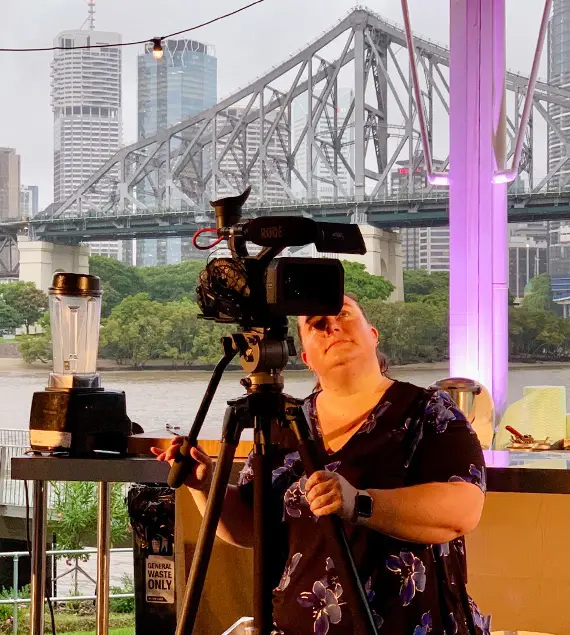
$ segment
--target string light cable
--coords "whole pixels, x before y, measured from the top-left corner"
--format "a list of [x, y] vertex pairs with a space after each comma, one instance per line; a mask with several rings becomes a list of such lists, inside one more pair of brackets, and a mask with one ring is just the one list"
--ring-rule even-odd
[[200, 24], [166, 35], [159, 37], [147, 38], [149, 39], [113, 44], [93, 44], [67, 47], [63, 46], [59, 46], [28, 48], [4, 48], [0, 47], [0, 52], [32, 52], [55, 51], [61, 50], [66, 51], [84, 49], [91, 49], [114, 48], [138, 45], [150, 43], [153, 44], [153, 54], [155, 58], [160, 59], [163, 53], [162, 44], [164, 40], [196, 30], [233, 16], [265, 1], [266, 0], [254, 0], [254, 1], [235, 10], [225, 14], [216, 17]]

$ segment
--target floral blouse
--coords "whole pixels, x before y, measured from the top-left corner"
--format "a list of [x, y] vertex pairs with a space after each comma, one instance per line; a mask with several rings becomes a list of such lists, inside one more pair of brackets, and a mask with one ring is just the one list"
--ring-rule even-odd
[[[355, 435], [337, 452], [328, 455], [322, 441], [316, 410], [316, 392], [305, 400], [304, 412], [312, 427], [325, 469], [338, 472], [358, 489], [391, 489], [425, 483], [463, 481], [473, 483], [485, 491], [485, 469], [482, 451], [476, 435], [462, 413], [446, 393], [425, 390], [404, 382], [394, 382]], [[465, 590], [466, 574], [465, 543], [463, 537], [444, 544], [417, 544], [394, 539], [366, 527], [344, 523], [358, 570], [366, 591], [379, 634], [400, 635], [490, 635], [490, 618], [482, 615]], [[278, 511], [275, 515], [275, 533], [282, 548], [282, 558], [274, 590], [275, 635], [354, 635], [349, 607], [343, 599], [343, 583], [328, 552], [327, 541], [316, 517], [311, 513], [305, 494], [306, 477], [298, 453], [283, 450], [277, 458], [273, 476], [273, 490]], [[252, 501], [253, 473], [250, 456], [240, 475], [239, 488], [246, 501]]]

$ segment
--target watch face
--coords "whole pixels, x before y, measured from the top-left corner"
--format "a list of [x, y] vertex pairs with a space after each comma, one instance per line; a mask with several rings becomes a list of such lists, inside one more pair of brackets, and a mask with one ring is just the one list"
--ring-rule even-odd
[[372, 514], [373, 500], [371, 496], [367, 495], [359, 495], [357, 499], [357, 513], [359, 517], [370, 518]]

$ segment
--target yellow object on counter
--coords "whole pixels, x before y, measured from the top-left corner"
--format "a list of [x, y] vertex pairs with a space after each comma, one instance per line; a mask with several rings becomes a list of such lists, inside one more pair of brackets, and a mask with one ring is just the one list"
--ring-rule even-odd
[[555, 442], [567, 437], [566, 392], [565, 386], [526, 386], [523, 391], [523, 397], [508, 407], [501, 421], [496, 437], [494, 447], [496, 449], [505, 449], [511, 440], [511, 435], [505, 428], [511, 426], [525, 435], [530, 435], [536, 440], [543, 440], [548, 438], [551, 443]]

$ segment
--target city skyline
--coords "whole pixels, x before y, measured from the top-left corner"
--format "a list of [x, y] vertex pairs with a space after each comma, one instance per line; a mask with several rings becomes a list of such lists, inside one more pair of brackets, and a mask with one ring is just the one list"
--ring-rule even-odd
[[[309, 6], [295, 0], [285, 6], [268, 1], [248, 11], [192, 33], [192, 38], [215, 46], [218, 54], [218, 94], [224, 96], [249, 83], [273, 64], [283, 61], [295, 50], [313, 39], [323, 30], [328, 28], [355, 6], [351, 1], [335, 0], [327, 3], [317, 0]], [[5, 83], [15, 91], [23, 73], [29, 79], [25, 84], [27, 98], [19, 99], [17, 108], [11, 99], [0, 105], [0, 145], [15, 147], [22, 158], [22, 181], [38, 184], [40, 192], [40, 208], [51, 202], [51, 165], [47, 162], [52, 152], [49, 104], [49, 53], [3, 53], [0, 57], [0, 65]], [[239, 7], [237, 3], [223, 0], [214, 7], [197, 7], [188, 18], [183, 17], [187, 12], [185, 3], [173, 1], [169, 10], [157, 10], [156, 4], [143, 0], [137, 3], [127, 0], [118, 6], [107, 0], [98, 0], [95, 29], [117, 31], [124, 40], [140, 39], [198, 23]], [[51, 0], [38, 9], [40, 19], [31, 23], [19, 6], [3, 17], [4, 41], [7, 46], [39, 46], [49, 44], [55, 33], [81, 25], [87, 16], [87, 3], [76, 0]], [[517, 12], [509, 2], [507, 12], [508, 35], [507, 52], [510, 67], [525, 73], [529, 71], [533, 50], [527, 43], [535, 42], [541, 7], [525, 2], [526, 12]], [[123, 139], [126, 144], [137, 138], [136, 95], [136, 58], [142, 47], [125, 47], [122, 82], [124, 98]], [[413, 27], [416, 32], [444, 43], [448, 42], [447, 25], [448, 3], [441, 2], [442, 15], [435, 19], [433, 10], [417, 0], [410, 2]], [[372, 9], [392, 20], [402, 23], [399, 3], [384, 1], [373, 5]], [[522, 29], [529, 35], [525, 38], [511, 37]], [[541, 75], [546, 75], [546, 61], [544, 55]], [[129, 19], [136, 8], [137, 20]], [[16, 42], [11, 35], [15, 33], [19, 34]]]

